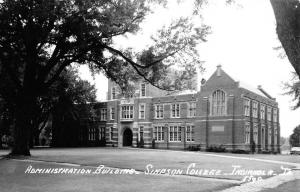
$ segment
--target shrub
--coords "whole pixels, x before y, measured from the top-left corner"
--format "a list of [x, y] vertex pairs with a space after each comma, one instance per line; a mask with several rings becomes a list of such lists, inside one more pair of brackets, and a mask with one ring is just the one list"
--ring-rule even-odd
[[211, 152], [226, 152], [226, 148], [222, 145], [210, 145], [206, 150], [206, 151]]
[[188, 151], [200, 151], [201, 149], [200, 145], [189, 145], [187, 148]]
[[241, 154], [249, 154], [249, 151], [244, 150], [240, 149], [236, 149], [232, 151], [232, 153]]

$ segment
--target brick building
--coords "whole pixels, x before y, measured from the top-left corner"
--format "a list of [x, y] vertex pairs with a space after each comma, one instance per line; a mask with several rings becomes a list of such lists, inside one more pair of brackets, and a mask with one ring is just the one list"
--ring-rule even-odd
[[87, 143], [101, 143], [105, 142], [106, 146], [131, 146], [136, 147], [142, 140], [144, 147], [148, 148], [152, 147], [154, 139], [155, 148], [184, 149], [190, 146], [200, 145], [202, 149], [214, 145], [221, 145], [230, 150], [240, 149], [249, 151], [254, 145], [257, 152], [264, 151], [268, 151], [279, 152], [280, 131], [278, 103], [260, 86], [253, 88], [232, 78], [219, 65], [217, 69], [207, 81], [202, 83], [200, 91], [187, 91], [172, 93], [160, 90], [144, 82], [137, 84], [137, 92], [130, 98], [122, 98], [120, 93], [116, 84], [110, 81], [108, 83], [108, 101], [98, 104], [99, 117], [97, 122], [87, 128], [85, 138]]

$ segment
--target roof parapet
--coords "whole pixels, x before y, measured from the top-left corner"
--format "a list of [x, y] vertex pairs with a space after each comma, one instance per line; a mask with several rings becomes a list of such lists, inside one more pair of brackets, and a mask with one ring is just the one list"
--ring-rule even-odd
[[257, 88], [259, 90], [270, 99], [276, 101], [276, 98], [273, 97], [264, 90], [261, 85], [258, 85]]

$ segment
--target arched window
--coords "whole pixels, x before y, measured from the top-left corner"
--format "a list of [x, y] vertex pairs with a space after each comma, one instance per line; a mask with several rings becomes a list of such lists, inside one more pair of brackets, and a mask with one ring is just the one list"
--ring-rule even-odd
[[217, 116], [225, 115], [226, 113], [226, 96], [224, 91], [220, 90], [215, 90], [217, 91], [213, 92], [212, 97], [212, 113], [210, 114]]

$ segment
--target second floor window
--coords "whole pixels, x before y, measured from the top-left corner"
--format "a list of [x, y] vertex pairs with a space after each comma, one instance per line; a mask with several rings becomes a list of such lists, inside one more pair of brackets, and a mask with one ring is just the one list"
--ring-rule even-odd
[[246, 116], [250, 116], [250, 100], [248, 99], [244, 99], [244, 115]]
[[113, 120], [115, 119], [115, 109], [116, 108], [112, 107], [110, 109], [110, 119]]
[[277, 111], [278, 112], [276, 108], [274, 108], [273, 111], [273, 122], [277, 122], [278, 115]]
[[255, 101], [253, 101], [252, 106], [252, 111], [253, 109], [252, 113], [254, 118], [257, 118], [258, 116], [258, 103]]
[[158, 104], [160, 105], [155, 105], [155, 118], [158, 119], [162, 119], [163, 117], [163, 111], [164, 113], [163, 108], [163, 104]]
[[189, 107], [188, 116], [191, 117], [195, 117], [196, 115], [196, 102], [191, 102], [190, 104], [189, 102]]
[[145, 97], [146, 95], [146, 84], [144, 83], [142, 83], [140, 87], [140, 95], [141, 97]]
[[265, 105], [262, 105], [261, 103], [260, 108], [260, 117], [263, 121], [265, 118]]
[[215, 91], [212, 95], [212, 115], [217, 116], [225, 115], [226, 113], [226, 99], [225, 92], [221, 90], [219, 90]]
[[100, 120], [102, 121], [106, 121], [107, 119], [107, 109], [100, 109]]
[[139, 107], [139, 118], [141, 119], [145, 119], [145, 104], [140, 104]]
[[271, 107], [267, 107], [267, 120], [270, 121], [271, 121], [271, 111], [272, 111]]
[[172, 114], [171, 117], [174, 118], [180, 117], [180, 104], [172, 104], [171, 107]]
[[124, 119], [133, 119], [133, 106], [122, 106], [121, 109], [121, 118]]

